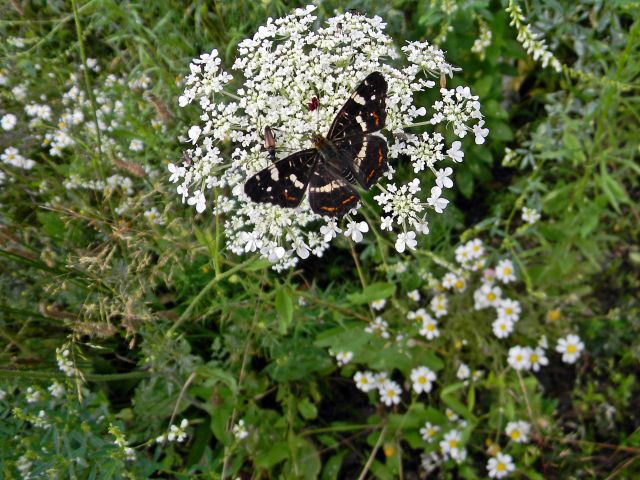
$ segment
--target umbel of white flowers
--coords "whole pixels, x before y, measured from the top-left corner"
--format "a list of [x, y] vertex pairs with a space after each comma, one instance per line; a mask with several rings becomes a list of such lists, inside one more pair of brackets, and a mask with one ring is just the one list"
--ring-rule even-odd
[[[288, 269], [310, 255], [322, 256], [332, 240], [342, 234], [356, 242], [362, 241], [372, 222], [379, 222], [377, 228], [393, 232], [398, 252], [417, 247], [417, 234], [427, 234], [429, 215], [442, 213], [448, 204], [443, 192], [453, 186], [452, 171], [464, 158], [462, 141], [456, 140], [447, 146], [444, 134], [447, 129], [460, 140], [469, 134], [481, 145], [487, 135], [478, 99], [467, 87], [435, 90], [438, 98], [433, 104], [418, 107], [414, 103], [414, 93], [437, 88], [434, 80], [459, 70], [447, 63], [443, 52], [426, 42], [410, 42], [399, 51], [384, 32], [385, 24], [381, 18], [347, 13], [328, 19], [324, 25], [316, 26], [315, 6], [308, 6], [276, 20], [270, 19], [252, 37], [239, 43], [233, 76], [221, 69], [221, 61], [216, 50], [192, 60], [179, 106], [195, 104], [200, 114], [200, 122], [188, 128], [188, 148], [183, 162], [169, 165], [170, 178], [182, 199], [201, 213], [208, 209], [214, 214], [223, 214], [228, 249], [238, 254], [256, 251], [273, 262], [276, 270]], [[247, 178], [270, 164], [269, 153], [262, 148], [264, 127], [269, 126], [276, 132], [279, 157], [311, 146], [312, 136], [317, 133], [326, 134], [337, 112], [360, 81], [373, 71], [382, 72], [388, 84], [386, 104], [387, 120], [383, 133], [388, 143], [391, 168], [377, 187], [380, 192], [373, 198], [382, 212], [379, 218], [357, 218], [361, 204], [339, 221], [314, 214], [305, 198], [299, 207], [291, 209], [249, 201], [242, 189]], [[410, 161], [415, 177], [403, 184], [394, 178], [394, 162], [401, 154]], [[314, 96], [319, 99], [318, 109], [311, 109], [307, 106]], [[230, 142], [231, 157], [223, 155], [221, 149]], [[405, 66], [397, 67], [401, 52], [405, 57]], [[229, 84], [234, 79], [240, 86], [232, 91]]]

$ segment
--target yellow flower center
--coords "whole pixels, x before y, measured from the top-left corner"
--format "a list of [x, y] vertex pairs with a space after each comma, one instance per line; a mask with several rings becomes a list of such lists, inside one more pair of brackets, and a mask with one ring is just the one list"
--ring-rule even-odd
[[506, 276], [511, 275], [512, 271], [511, 268], [507, 267], [506, 266], [503, 270], [503, 274]]
[[537, 363], [539, 359], [538, 355], [534, 353], [533, 352], [530, 356], [530, 359], [531, 363]]
[[506, 465], [500, 462], [496, 465], [496, 470], [502, 472], [506, 470]]
[[577, 350], [576, 346], [571, 344], [567, 346], [567, 352], [573, 354], [574, 352], [575, 354]]
[[464, 282], [461, 280], [459, 280], [455, 282], [454, 287], [457, 289], [462, 289], [464, 286]]
[[452, 449], [456, 449], [458, 445], [458, 444], [457, 440], [450, 440], [449, 443], [450, 448]]
[[418, 378], [418, 383], [423, 384], [427, 383], [426, 382], [426, 378], [423, 376], [422, 376]]
[[516, 361], [519, 362], [521, 362], [523, 360], [523, 356], [521, 355], [517, 355], [516, 357]]
[[513, 313], [513, 311], [510, 307], [506, 307], [508, 308], [505, 308], [505, 314], [509, 315]]
[[60, 129], [65, 128], [66, 125], [65, 122], [62, 121], [58, 123]]
[[490, 301], [494, 301], [496, 299], [496, 295], [492, 292], [488, 293], [486, 298]]
[[394, 390], [389, 389], [386, 394], [388, 398], [392, 398], [396, 395], [395, 394]]
[[520, 437], [520, 432], [517, 430], [515, 430], [511, 432], [511, 435], [510, 435], [513, 440], [518, 440]]
[[559, 319], [561, 315], [561, 312], [558, 310], [553, 309], [555, 310], [550, 310], [547, 314], [547, 319], [550, 321], [555, 321]]
[[428, 324], [427, 326], [427, 330], [432, 331], [436, 330], [435, 329], [435, 325], [431, 324]]

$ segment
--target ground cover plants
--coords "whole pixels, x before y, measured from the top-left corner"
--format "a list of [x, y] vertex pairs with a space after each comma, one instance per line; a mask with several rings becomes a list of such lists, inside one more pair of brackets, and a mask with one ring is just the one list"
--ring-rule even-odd
[[[640, 271], [638, 97], [640, 5], [633, 2], [470, 1], [238, 2], [8, 2], [0, 6], [0, 467], [2, 478], [348, 478], [636, 478], [640, 473], [638, 358]], [[312, 134], [324, 134], [357, 85], [374, 70], [387, 81], [385, 137], [390, 168], [343, 219], [321, 217], [304, 200], [297, 210], [251, 201], [242, 189], [249, 176], [294, 152], [311, 146]], [[265, 146], [264, 127], [273, 128], [275, 156]]]

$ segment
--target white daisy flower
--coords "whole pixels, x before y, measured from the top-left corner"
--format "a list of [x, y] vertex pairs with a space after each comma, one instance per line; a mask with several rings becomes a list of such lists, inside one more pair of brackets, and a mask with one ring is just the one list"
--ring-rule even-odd
[[436, 374], [431, 370], [426, 367], [423, 366], [412, 369], [410, 377], [413, 384], [413, 388], [416, 393], [419, 394], [424, 392], [427, 393], [431, 391], [433, 382], [435, 382], [436, 378]]
[[515, 470], [515, 466], [512, 460], [511, 456], [501, 453], [497, 453], [496, 457], [490, 458], [487, 464], [487, 468], [488, 472], [490, 478], [503, 478], [507, 476]]
[[574, 334], [571, 334], [566, 337], [559, 339], [556, 347], [556, 351], [562, 354], [562, 361], [570, 364], [576, 362], [584, 349], [584, 344], [581, 340], [580, 337]]
[[508, 423], [505, 430], [506, 434], [510, 437], [511, 440], [517, 443], [526, 443], [529, 441], [529, 437], [531, 429], [531, 425], [525, 421], [514, 421]]

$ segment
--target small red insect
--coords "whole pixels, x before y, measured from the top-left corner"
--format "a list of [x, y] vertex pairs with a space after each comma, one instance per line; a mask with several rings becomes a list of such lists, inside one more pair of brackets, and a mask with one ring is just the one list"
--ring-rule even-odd
[[319, 105], [319, 101], [317, 97], [315, 95], [308, 104], [307, 102], [307, 106], [309, 110], [309, 111], [313, 111], [317, 109]]

